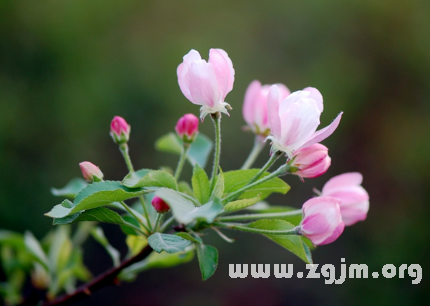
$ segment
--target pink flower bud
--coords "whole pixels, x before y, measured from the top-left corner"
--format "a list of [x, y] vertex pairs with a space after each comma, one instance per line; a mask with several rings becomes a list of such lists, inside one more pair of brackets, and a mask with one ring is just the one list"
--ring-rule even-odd
[[365, 189], [361, 185], [363, 179], [361, 174], [356, 172], [352, 172], [350, 173], [345, 173], [331, 178], [324, 186], [322, 190], [322, 196], [330, 196], [340, 200], [340, 209], [343, 221], [348, 226], [352, 225], [359, 221], [365, 220], [369, 209], [369, 196]]
[[183, 57], [183, 63], [180, 64], [177, 69], [178, 82], [181, 90], [185, 97], [193, 103], [202, 106], [200, 110], [201, 112], [200, 118], [203, 119], [206, 115], [218, 112], [222, 112], [228, 114], [226, 107], [231, 108], [229, 104], [224, 101], [226, 96], [233, 89], [234, 76], [235, 72], [233, 68], [232, 62], [225, 51], [221, 49], [210, 49], [208, 62], [202, 59], [200, 55], [196, 50], [192, 50]]
[[314, 245], [322, 245], [330, 243], [336, 240], [340, 236], [344, 229], [345, 225], [342, 219], [339, 206], [340, 201], [338, 199], [331, 197], [317, 197], [311, 199], [304, 203], [302, 208], [303, 212], [303, 218], [299, 226], [301, 227], [301, 234], [311, 240]]
[[170, 209], [169, 205], [163, 201], [160, 197], [156, 196], [152, 199], [151, 205], [152, 203], [152, 205], [158, 213], [165, 213], [169, 211]]
[[[243, 115], [246, 122], [251, 129], [255, 134], [260, 135], [266, 137], [270, 135], [270, 128], [267, 113], [267, 96], [269, 92], [270, 85], [266, 85], [262, 86], [260, 82], [255, 79], [248, 87], [245, 94], [243, 109]], [[286, 98], [290, 93], [289, 89], [282, 84], [277, 84], [280, 93], [281, 99]]]
[[84, 178], [88, 183], [97, 182], [99, 182], [103, 180], [103, 174], [99, 168], [100, 167], [98, 167], [92, 163], [87, 161], [84, 161], [79, 164], [81, 170]]
[[318, 143], [304, 148], [294, 151], [291, 167], [292, 166], [298, 169], [293, 173], [303, 178], [314, 178], [319, 176], [325, 173], [331, 164], [331, 159], [328, 155], [328, 148], [321, 144]]
[[129, 140], [130, 130], [130, 126], [125, 120], [125, 119], [119, 116], [115, 116], [112, 121], [110, 126], [111, 130], [110, 134], [114, 141], [114, 142], [118, 144], [125, 143]]
[[195, 115], [191, 114], [185, 114], [184, 116], [179, 119], [176, 125], [175, 129], [178, 135], [182, 138], [184, 142], [191, 142], [195, 139], [194, 138], [198, 131], [198, 128], [199, 120]]

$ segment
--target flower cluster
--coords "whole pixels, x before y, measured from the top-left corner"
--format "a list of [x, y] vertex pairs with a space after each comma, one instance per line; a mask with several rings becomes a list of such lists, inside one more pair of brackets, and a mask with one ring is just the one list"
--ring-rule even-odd
[[[334, 132], [340, 123], [342, 112], [327, 127], [317, 130], [323, 110], [323, 97], [318, 89], [311, 87], [292, 92], [283, 84], [263, 85], [257, 80], [251, 82], [244, 95], [243, 115], [248, 130], [255, 134], [254, 146], [240, 170], [222, 171], [220, 166], [221, 146], [221, 119], [232, 107], [224, 100], [233, 87], [235, 71], [227, 53], [220, 49], [210, 49], [207, 63], [195, 49], [185, 55], [177, 70], [179, 87], [186, 98], [200, 107], [201, 121], [208, 115], [215, 125], [215, 141], [199, 132], [199, 118], [192, 114], [183, 115], [169, 133], [159, 138], [154, 146], [158, 151], [180, 155], [175, 171], [166, 166], [155, 169], [144, 168], [135, 170], [129, 154], [130, 126], [124, 118], [115, 115], [110, 126], [110, 135], [123, 156], [128, 172], [121, 181], [105, 180], [101, 169], [88, 161], [79, 164], [84, 179], [74, 179], [62, 189], [53, 189], [53, 195], [68, 197], [44, 215], [53, 218], [55, 225], [64, 225], [76, 222], [95, 221], [87, 227], [81, 227], [79, 231], [88, 231], [106, 250], [111, 257], [114, 265], [113, 269], [74, 291], [78, 280], [90, 281], [82, 262], [82, 253], [79, 247], [88, 233], [78, 232], [79, 239], [72, 239], [68, 230], [59, 229], [45, 239], [42, 248], [36, 238], [28, 232], [16, 245], [27, 245], [32, 251], [22, 258], [38, 258], [30, 274], [34, 285], [49, 292], [45, 299], [55, 304], [69, 300], [115, 281], [134, 279], [138, 273], [151, 267], [169, 267], [190, 261], [196, 252], [203, 280], [207, 279], [215, 273], [219, 256], [216, 248], [204, 243], [206, 231], [212, 231], [228, 242], [235, 242], [221, 231], [236, 230], [265, 235], [309, 264], [313, 264], [310, 252], [315, 245], [323, 245], [334, 242], [342, 233], [345, 227], [366, 219], [369, 207], [369, 195], [362, 186], [362, 174], [355, 172], [344, 173], [328, 180], [316, 197], [310, 198], [299, 208], [279, 206], [274, 210], [266, 199], [273, 193], [286, 194], [291, 188], [281, 177], [288, 174], [302, 181], [324, 175], [332, 163], [327, 147], [320, 143]], [[129, 252], [121, 264], [119, 252], [111, 246], [97, 222], [117, 224], [125, 234]], [[250, 169], [268, 142], [272, 147], [266, 153], [268, 160], [263, 166]], [[182, 169], [189, 163], [193, 167], [190, 182], [181, 179]], [[205, 167], [213, 150], [212, 174], [207, 175]], [[61, 263], [59, 267], [47, 263], [45, 250], [49, 250], [49, 261]], [[279, 160], [283, 160], [278, 169], [272, 171], [271, 167]], [[54, 298], [60, 291], [66, 291], [70, 294]]]
[[[262, 136], [271, 141], [271, 154], [281, 152], [287, 156], [287, 163], [290, 167], [290, 173], [297, 175], [302, 179], [318, 177], [326, 172], [331, 164], [331, 159], [328, 155], [328, 148], [319, 143], [331, 135], [339, 125], [343, 112], [339, 114], [329, 126], [317, 131], [323, 109], [323, 96], [317, 88], [309, 87], [292, 93], [284, 84], [263, 85], [255, 79], [246, 90], [243, 107], [243, 116], [250, 130], [258, 136]], [[346, 173], [330, 179], [323, 189], [320, 197], [312, 199], [303, 204], [303, 218], [300, 224], [300, 233], [308, 238], [316, 245], [326, 244], [334, 241], [342, 234], [345, 225], [351, 225], [366, 218], [369, 206], [369, 198], [367, 192], [360, 185], [363, 177], [358, 173]], [[200, 54], [193, 49], [185, 56], [183, 63], [178, 66], [178, 82], [183, 93], [191, 102], [202, 105], [201, 117], [218, 112], [226, 112], [225, 107], [229, 105], [224, 102], [225, 96], [233, 88], [234, 70], [231, 61], [225, 51], [218, 49], [210, 49], [208, 64], [202, 60]]]

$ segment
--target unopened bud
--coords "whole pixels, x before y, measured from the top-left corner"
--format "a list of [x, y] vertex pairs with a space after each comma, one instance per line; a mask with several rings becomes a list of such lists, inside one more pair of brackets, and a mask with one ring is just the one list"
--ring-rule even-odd
[[170, 209], [169, 205], [168, 204], [164, 202], [164, 200], [157, 196], [155, 196], [152, 201], [151, 203], [152, 205], [158, 213], [165, 213], [169, 211]]
[[188, 142], [189, 143], [193, 141], [198, 131], [198, 128], [199, 120], [195, 115], [191, 114], [185, 114], [184, 116], [179, 119], [176, 125], [175, 129], [178, 135], [182, 138], [184, 142]]
[[81, 170], [84, 178], [88, 183], [97, 182], [99, 182], [103, 180], [103, 174], [99, 168], [95, 165], [90, 162], [86, 161], [79, 163], [79, 165]]
[[303, 178], [314, 178], [319, 176], [325, 173], [328, 169], [331, 164], [331, 159], [328, 155], [328, 148], [321, 144], [318, 143], [298, 150], [294, 152], [292, 160], [290, 163], [290, 167], [294, 170], [293, 173]]
[[115, 116], [112, 121], [110, 127], [110, 134], [113, 139], [115, 143], [120, 144], [128, 142], [131, 128], [125, 120], [125, 119], [119, 116]]

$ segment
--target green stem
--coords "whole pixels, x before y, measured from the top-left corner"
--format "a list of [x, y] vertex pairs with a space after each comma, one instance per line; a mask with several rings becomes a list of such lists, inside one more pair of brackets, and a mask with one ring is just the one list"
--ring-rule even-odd
[[160, 232], [164, 232], [167, 227], [172, 224], [175, 219], [174, 216], [172, 216], [164, 222], [160, 228]]
[[121, 201], [120, 203], [127, 211], [129, 213], [143, 226], [148, 233], [150, 233], [151, 232], [147, 226], [137, 217], [124, 201]]
[[158, 228], [160, 223], [163, 218], [164, 214], [160, 213], [157, 213], [156, 221], [154, 227], [154, 232], [158, 231]]
[[220, 129], [221, 114], [218, 112], [215, 113], [210, 115], [214, 123], [215, 129], [215, 149], [213, 167], [211, 181], [210, 188], [210, 192], [212, 192], [215, 185], [216, 178], [219, 166], [220, 155], [221, 145], [221, 127]]
[[[129, 154], [128, 144], [127, 143], [123, 143], [119, 145], [120, 150], [123, 156], [128, 169], [130, 173], [134, 173], [134, 169]], [[149, 233], [152, 231], [152, 227], [147, 209], [144, 200], [143, 196], [140, 196], [139, 199], [141, 203], [144, 213], [146, 220], [150, 230], [148, 231]], [[147, 229], [146, 225], [145, 228]]]
[[265, 144], [261, 136], [257, 135], [255, 138], [254, 143], [254, 145], [248, 157], [241, 168], [243, 170], [249, 169], [255, 161], [262, 149], [264, 148]]
[[238, 190], [232, 193], [223, 200], [224, 205], [225, 204], [231, 201], [239, 196], [244, 192], [247, 190], [267, 181], [270, 180], [275, 177], [288, 173], [290, 166], [286, 164], [284, 164], [275, 171], [270, 174], [270, 175], [266, 176], [255, 182], [245, 186]]
[[269, 159], [266, 163], [260, 170], [248, 183], [249, 184], [253, 183], [275, 163], [277, 159], [278, 159], [282, 156], [283, 152], [282, 151], [273, 152]]
[[176, 181], [178, 181], [184, 165], [186, 159], [187, 153], [189, 149], [190, 144], [184, 142], [182, 149], [181, 155], [175, 172], [175, 177]]
[[213, 225], [219, 227], [230, 229], [238, 230], [247, 232], [263, 234], [268, 235], [300, 235], [300, 227], [298, 226], [290, 230], [268, 230], [262, 229], [252, 228], [245, 226], [242, 225], [244, 224], [224, 223], [214, 222]]
[[302, 214], [302, 209], [297, 209], [299, 210], [294, 210], [285, 212], [271, 213], [250, 214], [239, 215], [235, 215], [226, 217], [222, 217], [217, 220], [224, 221], [234, 221], [243, 220], [260, 219], [264, 219], [279, 218], [291, 216], [297, 216]]
[[129, 171], [130, 172], [134, 172], [134, 169], [129, 155], [129, 151], [127, 143], [123, 143], [119, 145], [120, 150], [123, 156], [126, 163], [127, 167]]

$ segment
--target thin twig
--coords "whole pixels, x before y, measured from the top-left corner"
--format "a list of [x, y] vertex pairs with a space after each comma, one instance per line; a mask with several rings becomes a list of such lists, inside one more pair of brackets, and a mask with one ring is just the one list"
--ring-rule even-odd
[[119, 267], [115, 267], [101, 274], [88, 283], [84, 284], [75, 290], [75, 292], [71, 294], [65, 294], [57, 297], [49, 301], [45, 301], [40, 305], [44, 306], [63, 305], [80, 300], [90, 295], [94, 292], [107, 286], [117, 284], [118, 280], [117, 277], [120, 272], [127, 267], [146, 258], [152, 251], [152, 249], [148, 244], [140, 253], [133, 257], [129, 259], [123, 261]]

